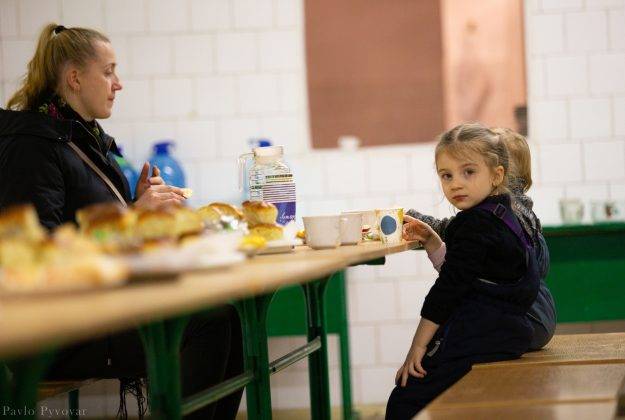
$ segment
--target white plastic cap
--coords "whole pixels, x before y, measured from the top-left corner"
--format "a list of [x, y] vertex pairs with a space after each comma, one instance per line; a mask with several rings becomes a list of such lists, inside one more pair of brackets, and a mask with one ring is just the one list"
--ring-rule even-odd
[[283, 155], [283, 146], [269, 146], [265, 147], [258, 147], [253, 149], [254, 157], [278, 157]]

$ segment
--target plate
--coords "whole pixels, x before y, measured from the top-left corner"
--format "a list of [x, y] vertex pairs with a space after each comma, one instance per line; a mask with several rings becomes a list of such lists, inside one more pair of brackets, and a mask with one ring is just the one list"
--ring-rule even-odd
[[245, 255], [239, 252], [229, 252], [209, 254], [200, 254], [192, 255], [185, 253], [175, 252], [171, 252], [163, 253], [159, 252], [141, 255], [126, 257], [125, 260], [130, 269], [130, 277], [132, 281], [140, 279], [155, 279], [174, 276], [187, 272], [194, 271], [203, 271], [220, 269], [234, 265], [245, 260]]
[[258, 251], [257, 255], [264, 255], [293, 252], [295, 246], [302, 245], [303, 243], [301, 239], [284, 239], [267, 242], [266, 247]]

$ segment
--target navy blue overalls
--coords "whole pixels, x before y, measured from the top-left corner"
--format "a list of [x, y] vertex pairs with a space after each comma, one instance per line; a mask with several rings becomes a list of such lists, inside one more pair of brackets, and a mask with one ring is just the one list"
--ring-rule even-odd
[[536, 298], [540, 281], [535, 251], [512, 211], [501, 204], [483, 203], [476, 208], [491, 212], [511, 229], [524, 245], [527, 271], [525, 275], [514, 284], [498, 284], [487, 279], [476, 279], [471, 293], [464, 297], [459, 306], [445, 323], [440, 327], [428, 346], [427, 352], [422, 361], [422, 366], [428, 372], [424, 378], [409, 377], [405, 387], [396, 386], [387, 403], [386, 419], [409, 419], [450, 386], [471, 370], [472, 364], [480, 362], [492, 362], [517, 358], [527, 351], [533, 335], [533, 327], [527, 318], [526, 313]]

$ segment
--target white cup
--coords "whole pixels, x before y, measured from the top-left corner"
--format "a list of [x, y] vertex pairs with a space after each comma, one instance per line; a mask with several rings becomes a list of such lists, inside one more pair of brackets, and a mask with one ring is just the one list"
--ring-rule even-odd
[[583, 218], [584, 210], [584, 206], [583, 202], [579, 199], [575, 198], [569, 198], [567, 199], [560, 199], [559, 203], [562, 222], [565, 224], [574, 224], [581, 223]]
[[340, 220], [340, 229], [341, 245], [354, 245], [359, 244], [362, 240], [362, 214], [358, 213], [342, 213]]
[[375, 210], [381, 242], [390, 244], [399, 243], [402, 241], [403, 208], [391, 208], [389, 209], [377, 209]]
[[358, 211], [346, 211], [341, 214], [362, 214], [362, 225], [368, 225], [373, 233], [378, 233], [378, 224], [376, 215], [375, 210], [362, 210]]
[[329, 216], [317, 216], [303, 217], [306, 235], [306, 244], [314, 249], [336, 248], [341, 245], [340, 219], [340, 215], [333, 215]]

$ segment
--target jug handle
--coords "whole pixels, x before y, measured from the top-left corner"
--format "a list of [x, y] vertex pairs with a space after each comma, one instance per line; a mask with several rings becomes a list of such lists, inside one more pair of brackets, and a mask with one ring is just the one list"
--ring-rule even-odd
[[254, 153], [246, 153], [241, 155], [240, 155], [238, 159], [239, 179], [239, 191], [243, 191], [243, 181], [245, 174], [245, 168], [246, 160], [249, 158], [254, 156]]

